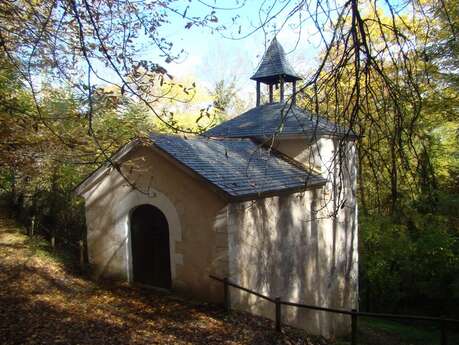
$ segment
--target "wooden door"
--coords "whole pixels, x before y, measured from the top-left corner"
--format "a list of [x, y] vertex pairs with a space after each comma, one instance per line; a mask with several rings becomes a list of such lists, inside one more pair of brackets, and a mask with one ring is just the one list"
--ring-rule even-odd
[[142, 205], [134, 209], [131, 215], [131, 234], [132, 248], [133, 270], [133, 277], [135, 282], [168, 289], [171, 288], [170, 257], [168, 223], [163, 213], [156, 207], [149, 205]]

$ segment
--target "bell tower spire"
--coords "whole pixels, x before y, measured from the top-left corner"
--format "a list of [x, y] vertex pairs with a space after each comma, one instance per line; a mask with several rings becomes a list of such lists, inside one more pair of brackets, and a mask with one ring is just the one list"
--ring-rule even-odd
[[296, 86], [296, 81], [302, 80], [287, 61], [283, 47], [277, 41], [276, 37], [274, 37], [265, 53], [259, 66], [256, 72], [250, 79], [256, 81], [256, 106], [259, 106], [261, 101], [261, 83], [267, 84], [269, 92], [269, 103], [273, 103], [273, 87], [279, 85], [280, 93], [280, 102], [284, 102], [284, 82], [292, 82], [292, 88], [293, 96], [292, 101], [295, 102]]

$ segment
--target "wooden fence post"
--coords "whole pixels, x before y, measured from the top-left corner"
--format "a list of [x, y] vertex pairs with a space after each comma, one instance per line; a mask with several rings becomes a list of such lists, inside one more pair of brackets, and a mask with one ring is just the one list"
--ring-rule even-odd
[[33, 237], [32, 236], [34, 235], [35, 221], [35, 216], [36, 215], [32, 216], [31, 223], [30, 231], [29, 232], [29, 236]]
[[352, 309], [351, 320], [351, 328], [352, 332], [351, 337], [351, 344], [353, 345], [357, 345], [357, 322], [358, 318], [357, 311], [356, 309]]
[[443, 317], [440, 321], [441, 333], [441, 345], [447, 345], [447, 331], [446, 322]]
[[51, 239], [51, 245], [53, 252], [55, 249], [55, 238], [54, 234], [52, 234]]
[[80, 265], [83, 270], [85, 264], [84, 255], [84, 244], [83, 240], [79, 240], [80, 259]]
[[276, 297], [275, 300], [275, 328], [277, 332], [281, 332], [281, 301], [280, 297]]
[[224, 286], [224, 307], [226, 312], [229, 312], [230, 310], [230, 303], [231, 305], [230, 297], [230, 293], [229, 288], [228, 279], [226, 276], [223, 280]]

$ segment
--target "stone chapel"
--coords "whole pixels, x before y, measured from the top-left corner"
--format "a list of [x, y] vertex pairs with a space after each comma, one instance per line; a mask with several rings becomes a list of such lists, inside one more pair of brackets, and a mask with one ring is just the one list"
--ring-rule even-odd
[[[356, 138], [352, 131], [297, 106], [295, 101], [297, 84], [301, 79], [289, 63], [279, 42], [274, 37], [252, 78], [256, 83], [256, 107], [195, 137], [151, 133], [149, 144], [135, 140], [120, 149], [110, 160], [116, 164], [106, 164], [95, 171], [76, 188], [76, 192], [85, 199], [88, 255], [95, 276], [170, 289], [204, 301], [221, 302], [223, 297], [222, 284], [209, 278], [210, 274], [227, 278], [235, 283], [271, 297], [281, 296], [283, 300], [327, 307], [351, 309], [358, 306], [358, 234], [356, 192]], [[283, 306], [283, 322], [315, 334], [334, 336], [349, 332], [349, 320], [344, 316]], [[271, 318], [275, 317], [272, 304], [239, 290], [231, 288], [231, 307]], [[261, 85], [267, 85], [267, 102], [262, 102]]]

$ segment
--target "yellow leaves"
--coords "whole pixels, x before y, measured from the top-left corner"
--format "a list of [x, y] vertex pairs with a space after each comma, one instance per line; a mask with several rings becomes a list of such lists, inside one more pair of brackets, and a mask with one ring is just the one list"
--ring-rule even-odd
[[160, 90], [160, 94], [164, 95], [168, 98], [158, 100], [160, 104], [175, 104], [178, 102], [184, 102], [194, 104], [206, 102], [211, 102], [212, 98], [207, 89], [200, 85], [197, 85], [195, 81], [196, 79], [194, 76], [190, 75], [177, 80], [164, 82]]
[[211, 124], [213, 120], [213, 114], [202, 110], [210, 109], [213, 99], [208, 90], [195, 82], [193, 75], [173, 82], [165, 83], [161, 90], [162, 93], [168, 97], [159, 99], [155, 108], [160, 109], [162, 114], [160, 119], [153, 117], [155, 124], [160, 131], [172, 131], [163, 122], [171, 124], [175, 127], [184, 128], [188, 130], [197, 131], [201, 128], [205, 128]]

